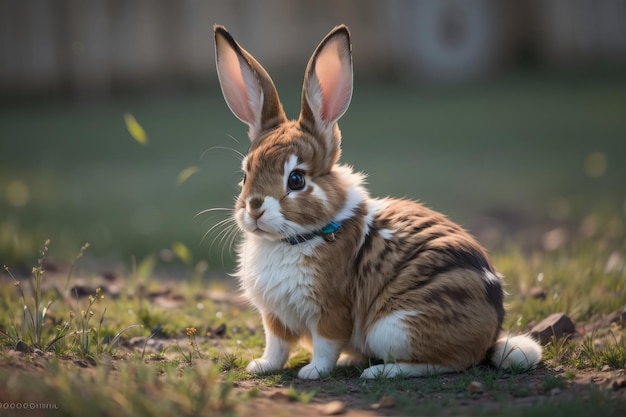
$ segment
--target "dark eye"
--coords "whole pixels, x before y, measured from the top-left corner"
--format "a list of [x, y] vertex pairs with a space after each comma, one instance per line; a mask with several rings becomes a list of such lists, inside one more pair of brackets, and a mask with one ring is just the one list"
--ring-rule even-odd
[[305, 188], [305, 176], [303, 172], [298, 170], [293, 170], [289, 175], [287, 184], [289, 189], [293, 191], [299, 191]]

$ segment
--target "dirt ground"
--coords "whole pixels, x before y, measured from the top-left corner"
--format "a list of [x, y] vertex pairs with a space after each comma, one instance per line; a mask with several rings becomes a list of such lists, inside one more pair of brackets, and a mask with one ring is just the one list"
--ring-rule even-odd
[[[470, 393], [471, 388], [465, 393], [436, 392], [424, 394], [420, 393], [420, 381], [415, 379], [415, 390], [395, 393], [407, 399], [400, 408], [392, 397], [384, 394], [375, 402], [366, 402], [361, 394], [363, 382], [357, 379], [344, 381], [348, 386], [348, 394], [334, 395], [324, 391], [323, 382], [293, 380], [289, 385], [300, 391], [318, 390], [316, 394], [309, 404], [304, 404], [291, 400], [286, 387], [260, 387], [259, 397], [242, 405], [239, 410], [245, 415], [250, 416], [260, 415], [275, 416], [279, 415], [304, 417], [335, 414], [355, 417], [364, 416], [380, 416], [413, 415], [414, 411], [424, 415], [422, 410], [427, 410], [434, 405], [439, 404], [437, 415], [468, 415], [477, 412], [488, 415], [499, 415], [505, 411], [516, 410], [522, 411], [529, 406], [535, 405], [564, 403], [577, 399], [588, 400], [592, 387], [605, 391], [612, 398], [626, 400], [626, 371], [575, 371], [575, 378], [567, 382], [565, 387], [544, 392], [544, 378], [546, 374], [561, 375], [568, 371], [561, 369], [557, 373], [544, 367], [533, 371], [519, 378], [518, 383], [527, 389], [521, 388], [525, 393], [519, 397], [508, 395], [503, 398], [502, 393], [485, 391], [480, 393]], [[249, 390], [258, 385], [254, 380], [238, 382], [238, 390]], [[459, 375], [445, 375], [440, 377], [442, 386], [454, 384]]]
[[[236, 416], [291, 416], [304, 417], [324, 415], [364, 416], [455, 415], [500, 415], [521, 414], [528, 408], [545, 406], [544, 410], [568, 404], [592, 404], [594, 393], [601, 392], [604, 398], [626, 404], [626, 369], [615, 369], [605, 366], [599, 370], [589, 367], [583, 370], [557, 364], [549, 360], [540, 364], [538, 368], [522, 374], [503, 374], [496, 382], [482, 380], [489, 373], [481, 371], [389, 382], [361, 380], [357, 370], [339, 372], [327, 380], [307, 381], [296, 379], [292, 370], [286, 372], [277, 385], [263, 378], [237, 379], [234, 389], [235, 398], [247, 398], [235, 405]], [[0, 368], [9, 368], [14, 372], [42, 375], [46, 372], [47, 363], [54, 354], [28, 354], [5, 348], [0, 357]], [[593, 322], [576, 325], [580, 334], [598, 331], [599, 326], [609, 330], [608, 315]], [[68, 366], [78, 366], [88, 372], [95, 372], [98, 365], [83, 359], [61, 358], [61, 362]], [[119, 357], [134, 353], [137, 347], [127, 345], [118, 352]], [[166, 301], [173, 297], [168, 292], [158, 295], [157, 304], [169, 305]], [[227, 303], [236, 302], [219, 294], [210, 296]], [[570, 343], [581, 343], [582, 337], [574, 337]], [[304, 393], [313, 395], [305, 399], [297, 396]], [[181, 345], [185, 344], [185, 338], [176, 341]], [[6, 397], [5, 393], [0, 389], [0, 398]], [[125, 360], [113, 358], [114, 370], [116, 361]]]
[[[329, 381], [306, 381], [295, 378], [281, 385], [270, 386], [262, 380], [252, 379], [241, 380], [235, 383], [234, 394], [249, 398], [236, 405], [235, 412], [237, 416], [289, 416], [308, 417], [324, 415], [341, 415], [350, 417], [373, 416], [440, 415], [498, 415], [522, 412], [529, 407], [565, 404], [574, 401], [590, 401], [595, 389], [601, 391], [610, 399], [626, 401], [626, 369], [578, 370], [543, 363], [536, 369], [520, 375], [504, 375], [500, 381], [507, 388], [501, 389], [499, 380], [493, 389], [484, 388], [481, 383], [469, 382], [465, 391], [449, 388], [458, 386], [468, 379], [465, 374], [452, 374], [422, 379], [416, 378], [397, 385], [395, 390], [388, 384], [377, 397], [376, 382], [362, 380], [357, 377], [334, 377]], [[20, 352], [8, 351], [4, 356], [2, 366], [11, 368], [18, 372], [42, 375], [51, 354], [30, 356]], [[86, 372], [95, 371], [95, 364], [81, 359], [63, 359], [67, 366], [76, 365], [84, 368]], [[560, 378], [564, 382], [557, 387], [548, 389], [545, 380], [551, 376]], [[293, 393], [315, 393], [308, 402], [294, 398]], [[442, 390], [433, 389], [433, 384], [437, 384]]]

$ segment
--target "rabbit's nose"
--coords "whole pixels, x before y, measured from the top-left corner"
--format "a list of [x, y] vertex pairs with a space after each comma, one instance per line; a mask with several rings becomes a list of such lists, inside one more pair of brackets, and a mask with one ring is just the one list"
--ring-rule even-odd
[[259, 210], [262, 205], [263, 205], [264, 199], [259, 197], [253, 197], [249, 199], [248, 204], [249, 209], [254, 210]]
[[248, 205], [247, 210], [250, 216], [254, 218], [255, 220], [258, 219], [264, 214], [265, 210], [263, 209], [262, 208], [264, 200], [261, 198], [257, 197], [253, 197], [248, 201]]

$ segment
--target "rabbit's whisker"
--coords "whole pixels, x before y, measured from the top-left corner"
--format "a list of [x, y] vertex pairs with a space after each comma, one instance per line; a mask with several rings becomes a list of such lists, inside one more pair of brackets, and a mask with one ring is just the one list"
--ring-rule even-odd
[[237, 156], [239, 161], [242, 161], [245, 157], [245, 155], [239, 151], [234, 148], [225, 146], [221, 146], [217, 145], [219, 146], [213, 146], [208, 148], [204, 151], [202, 153], [200, 157], [201, 160], [205, 157], [207, 153], [216, 150], [225, 150], [233, 152]]
[[230, 208], [225, 208], [220, 207], [216, 208], [211, 208], [205, 209], [197, 213], [194, 217], [194, 219], [201, 215], [208, 213], [219, 211], [226, 212], [234, 212], [234, 209]]

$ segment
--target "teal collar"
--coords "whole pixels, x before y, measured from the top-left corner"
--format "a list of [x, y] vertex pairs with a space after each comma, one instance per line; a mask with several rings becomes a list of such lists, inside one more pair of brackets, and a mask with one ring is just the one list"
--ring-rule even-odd
[[340, 224], [332, 221], [325, 226], [318, 230], [311, 232], [303, 234], [299, 234], [294, 236], [288, 237], [282, 240], [292, 245], [297, 245], [305, 242], [315, 237], [324, 237], [325, 240], [329, 241], [333, 241], [335, 238], [335, 233], [341, 226]]

